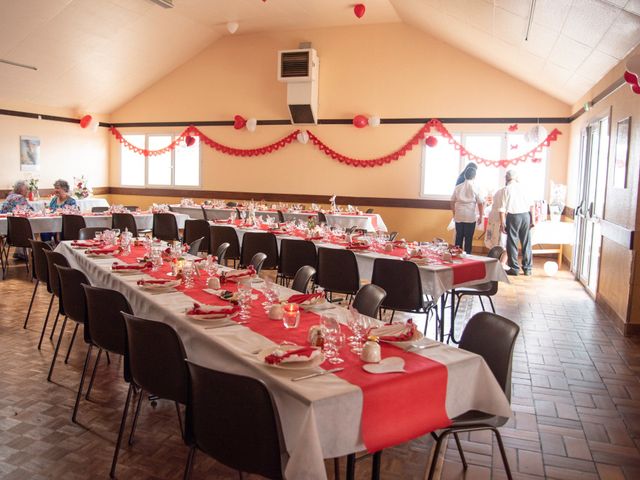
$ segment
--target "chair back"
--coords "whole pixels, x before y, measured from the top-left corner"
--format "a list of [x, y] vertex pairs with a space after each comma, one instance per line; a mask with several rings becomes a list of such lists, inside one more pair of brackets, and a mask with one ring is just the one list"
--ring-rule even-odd
[[211, 370], [187, 361], [190, 377], [189, 400], [187, 404], [186, 425], [186, 432], [187, 441], [194, 444], [202, 451], [216, 460], [235, 470], [256, 474], [272, 479], [283, 479], [283, 471], [285, 446], [276, 405], [269, 391], [262, 381], [252, 378]]
[[62, 215], [61, 241], [75, 240], [79, 240], [79, 231], [87, 226], [84, 218], [82, 215]]
[[29, 219], [24, 217], [7, 216], [7, 243], [14, 247], [31, 248], [29, 241], [34, 239], [33, 233]]
[[179, 235], [176, 217], [173, 213], [153, 213], [153, 222], [152, 233], [153, 237], [166, 241], [179, 240]]
[[29, 240], [33, 255], [33, 271], [36, 279], [47, 284], [47, 290], [51, 292], [49, 285], [49, 277], [47, 260], [44, 251], [51, 251], [52, 249], [48, 243], [34, 240]]
[[280, 245], [280, 255], [278, 273], [285, 278], [292, 278], [300, 268], [306, 265], [315, 267], [317, 264], [317, 255], [316, 248], [313, 242], [309, 241], [292, 239], [282, 239]]
[[386, 296], [386, 292], [379, 286], [372, 284], [367, 284], [359, 289], [354, 298], [352, 306], [361, 314], [374, 318], [378, 317], [380, 307]]
[[500, 260], [503, 255], [505, 254], [505, 250], [502, 246], [498, 245], [491, 248], [488, 253], [487, 256], [491, 258], [496, 258], [494, 259]]
[[200, 247], [200, 251], [205, 251], [209, 252], [210, 244], [210, 225], [206, 220], [200, 219], [189, 219], [185, 221], [184, 230], [184, 243], [190, 244], [194, 241], [200, 238], [204, 239]]
[[277, 211], [278, 218], [278, 222], [281, 223], [285, 223], [285, 220], [284, 213], [280, 210]]
[[303, 293], [307, 293], [309, 283], [316, 274], [316, 269], [308, 264], [304, 266], [300, 267], [293, 278], [293, 281], [291, 287], [294, 290]]
[[381, 258], [376, 258], [374, 263], [371, 283], [380, 286], [386, 293], [386, 297], [382, 303], [382, 307], [402, 311], [415, 311], [421, 309], [424, 305], [422, 283], [418, 267], [414, 262], [400, 260]]
[[478, 312], [468, 322], [464, 330], [459, 344], [459, 348], [475, 353], [483, 357], [508, 399], [511, 400], [511, 382], [512, 360], [516, 339], [520, 329], [518, 325], [506, 318], [490, 312]]
[[258, 252], [254, 254], [249, 263], [249, 265], [254, 267], [256, 274], [259, 274], [262, 268], [267, 257], [267, 255], [261, 252]]
[[223, 264], [225, 260], [227, 251], [230, 245], [227, 241], [224, 243], [220, 244], [217, 249], [215, 255], [219, 264]]
[[327, 219], [325, 213], [321, 212], [317, 212], [318, 222], [319, 225], [328, 224]]
[[226, 251], [225, 259], [240, 260], [240, 247], [238, 237], [235, 229], [229, 226], [214, 225], [210, 227], [210, 252], [217, 252], [219, 247], [224, 243], [228, 243], [229, 245]]
[[91, 212], [94, 213], [100, 213], [108, 211], [109, 207], [101, 206], [95, 206], [91, 208]]
[[359, 271], [356, 258], [352, 251], [344, 249], [328, 248], [320, 247], [318, 250], [318, 263], [316, 279], [316, 284], [323, 288], [327, 291], [348, 294], [355, 294], [360, 287], [360, 280]]
[[[47, 250], [43, 250], [47, 263], [49, 284], [48, 285], [50, 290], [55, 296], [61, 299], [61, 293], [60, 278], [56, 267], [58, 266], [70, 267], [69, 263], [65, 256], [58, 252]], [[61, 314], [64, 314], [64, 307], [61, 300], [59, 306]]]
[[202, 237], [195, 240], [189, 244], [189, 249], [188, 253], [191, 255], [196, 256], [200, 250], [201, 245], [204, 241], [204, 237]]
[[373, 214], [374, 212], [374, 208], [368, 208], [365, 213], [368, 214]]
[[232, 207], [236, 207], [237, 206], [237, 202], [233, 201], [228, 201], [227, 203], [226, 201], [226, 206], [230, 208]]
[[79, 270], [72, 268], [58, 265], [56, 266], [60, 280], [61, 297], [65, 313], [70, 319], [78, 323], [84, 324], [84, 335], [85, 341], [90, 342], [91, 340], [90, 330], [87, 324], [87, 313], [86, 298], [82, 284], [91, 285], [85, 274]]
[[118, 229], [122, 232], [126, 229], [132, 233], [133, 237], [137, 237], [138, 235], [137, 227], [134, 216], [130, 213], [112, 213], [112, 229]]
[[263, 265], [264, 269], [276, 269], [278, 265], [278, 250], [276, 238], [274, 234], [266, 232], [246, 232], [243, 237], [242, 243], [240, 263], [243, 267], [250, 264], [251, 260], [256, 253], [261, 252], [267, 255]]
[[126, 210], [134, 212], [139, 210], [139, 206], [134, 206], [130, 205], [128, 206], [124, 206], [124, 207]]
[[133, 382], [145, 390], [162, 398], [179, 402], [183, 404], [187, 403], [188, 374], [185, 361], [186, 355], [182, 342], [174, 329], [170, 326], [162, 322], [144, 319], [123, 312], [127, 333], [127, 348], [125, 358], [128, 363]]
[[90, 240], [95, 238], [95, 233], [102, 232], [109, 229], [108, 227], [86, 227], [79, 230], [78, 240]]
[[119, 292], [114, 290], [90, 286], [85, 284], [83, 286], [85, 294], [87, 309], [87, 320], [93, 344], [110, 352], [122, 355], [126, 353], [127, 336], [124, 318], [120, 312], [132, 314], [131, 306], [124, 296]]
[[[213, 220], [213, 218], [209, 218], [209, 216], [207, 212], [207, 207], [206, 209], [204, 205], [201, 205], [202, 212], [203, 216], [203, 219], [208, 222], [208, 221]], [[185, 227], [186, 229], [186, 224]]]
[[396, 238], [398, 234], [398, 232], [396, 231], [391, 231], [393, 232], [389, 232], [388, 237], [389, 235], [389, 241], [393, 242]]

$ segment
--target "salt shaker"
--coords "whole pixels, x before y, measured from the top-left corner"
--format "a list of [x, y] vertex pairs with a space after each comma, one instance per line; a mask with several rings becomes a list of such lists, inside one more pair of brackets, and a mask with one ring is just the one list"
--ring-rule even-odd
[[367, 363], [379, 363], [381, 360], [381, 350], [380, 346], [378, 342], [378, 337], [374, 336], [370, 336], [364, 345], [360, 358], [363, 361]]

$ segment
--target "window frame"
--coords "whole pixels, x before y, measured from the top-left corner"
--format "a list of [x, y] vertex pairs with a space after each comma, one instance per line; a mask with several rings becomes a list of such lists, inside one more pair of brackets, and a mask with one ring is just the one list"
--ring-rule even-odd
[[[419, 198], [427, 200], [444, 201], [450, 201], [454, 186], [451, 187], [451, 193], [447, 194], [438, 194], [424, 193], [425, 181], [425, 177], [427, 166], [427, 153], [429, 149], [424, 140], [421, 143], [422, 150], [421, 159], [421, 171], [419, 189]], [[466, 140], [468, 136], [497, 136], [501, 137], [501, 158], [506, 158], [509, 147], [508, 137], [511, 132], [488, 132], [451, 132], [452, 137], [459, 137], [459, 143], [466, 147]], [[545, 169], [543, 194], [546, 201], [549, 191], [549, 177], [550, 173], [548, 148], [542, 152], [545, 155], [544, 164]], [[463, 155], [458, 155], [458, 171], [461, 172], [467, 162]], [[438, 141], [449, 141], [446, 137], [437, 134]], [[485, 168], [497, 168], [506, 172], [510, 167], [495, 167], [491, 166]], [[514, 168], [518, 168], [517, 164]], [[532, 160], [525, 160], [529, 162]]]
[[[163, 184], [153, 184], [149, 183], [149, 169], [150, 165], [149, 160], [150, 156], [144, 155], [144, 185], [135, 185], [123, 183], [122, 179], [123, 163], [122, 149], [127, 147], [121, 144], [120, 147], [120, 184], [122, 187], [141, 188], [186, 189], [184, 188], [195, 189], [202, 189], [202, 142], [197, 141], [198, 157], [198, 185], [176, 185], [175, 180], [176, 150], [175, 148], [170, 151], [171, 157], [171, 182], [169, 185]], [[171, 143], [181, 134], [173, 132], [132, 133], [122, 134], [125, 139], [129, 135], [145, 135], [144, 149], [149, 150], [149, 137], [156, 136], [171, 136]]]

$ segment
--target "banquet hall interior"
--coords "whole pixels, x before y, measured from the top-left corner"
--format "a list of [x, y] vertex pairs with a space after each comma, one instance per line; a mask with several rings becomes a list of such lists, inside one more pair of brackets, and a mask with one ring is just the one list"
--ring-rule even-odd
[[178, 478], [399, 479], [640, 479], [640, 332], [640, 201], [640, 0], [0, 0], [0, 479]]

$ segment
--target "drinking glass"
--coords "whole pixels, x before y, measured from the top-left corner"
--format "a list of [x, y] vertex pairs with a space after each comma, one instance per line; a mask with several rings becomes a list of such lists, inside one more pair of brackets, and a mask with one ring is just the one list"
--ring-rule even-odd
[[205, 261], [205, 270], [209, 278], [213, 277], [217, 272], [218, 267], [217, 262], [214, 256], [212, 255], [208, 255]]
[[95, 240], [97, 241], [101, 241], [102, 239], [102, 232], [98, 231], [99, 232], [95, 232], [94, 237]]
[[237, 214], [235, 210], [233, 210], [230, 214], [230, 216], [229, 217], [232, 222], [236, 220], [237, 218]]
[[262, 292], [265, 297], [265, 301], [261, 303], [267, 313], [270, 309], [274, 302], [274, 291], [275, 293], [275, 298], [278, 299], [278, 293], [275, 286], [273, 281], [268, 277], [264, 277], [264, 286]]
[[359, 356], [361, 353], [363, 348], [363, 344], [366, 338], [371, 325], [370, 322], [370, 318], [361, 314], [357, 314], [355, 318], [354, 327], [354, 333], [356, 338], [356, 342], [352, 346], [351, 351]]
[[325, 355], [328, 359], [329, 363], [336, 365], [344, 363], [344, 359], [340, 358], [340, 351], [345, 343], [345, 335], [341, 333], [332, 332], [327, 334], [326, 333], [324, 346], [326, 347], [325, 351]]
[[194, 277], [195, 271], [193, 262], [190, 260], [185, 260], [182, 267], [183, 281], [185, 288], [194, 288]]
[[154, 244], [151, 248], [151, 254], [150, 254], [152, 265], [152, 271], [158, 271], [163, 264], [162, 253], [162, 247], [158, 244]]
[[247, 278], [239, 281], [238, 284], [238, 288], [240, 311], [240, 318], [243, 320], [248, 320], [250, 316], [249, 312], [251, 301], [252, 292], [251, 279]]
[[297, 328], [299, 323], [300, 318], [299, 305], [290, 303], [284, 306], [283, 324], [286, 329], [290, 329]]

